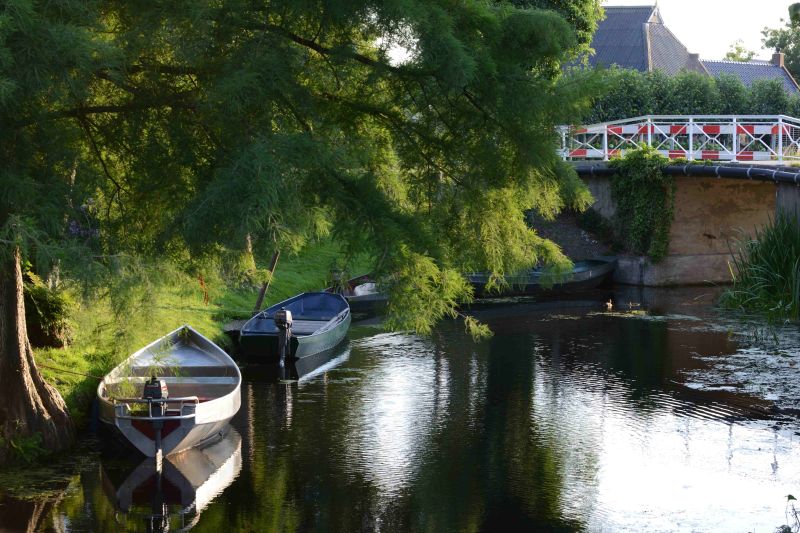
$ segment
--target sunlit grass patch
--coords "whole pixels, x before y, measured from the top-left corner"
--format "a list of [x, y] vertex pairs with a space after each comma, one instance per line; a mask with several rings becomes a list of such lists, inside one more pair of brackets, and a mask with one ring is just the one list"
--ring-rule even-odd
[[[226, 283], [222, 277], [204, 279], [204, 286], [196, 279], [189, 276], [170, 276], [162, 283], [154, 285], [155, 293], [130, 304], [123, 315], [115, 313], [107, 296], [88, 302], [76, 298], [71, 314], [75, 334], [72, 344], [65, 348], [44, 348], [35, 350], [36, 359], [45, 378], [57, 388], [64, 398], [77, 425], [84, 426], [100, 378], [134, 351], [186, 323], [221, 346], [228, 347], [229, 339], [223, 334], [223, 327], [229, 320], [250, 318], [259, 288]], [[343, 266], [341, 249], [334, 242], [326, 241], [309, 247], [299, 254], [282, 256], [279, 261], [264, 304], [268, 306], [300, 292], [318, 290], [324, 287], [331, 268]], [[369, 257], [359, 257], [348, 266], [353, 275], [366, 273], [369, 269]], [[269, 258], [260, 258], [259, 263], [266, 264]]]

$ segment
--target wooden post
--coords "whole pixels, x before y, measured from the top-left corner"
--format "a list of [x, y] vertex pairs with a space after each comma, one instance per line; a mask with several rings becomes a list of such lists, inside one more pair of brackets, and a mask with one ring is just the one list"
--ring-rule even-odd
[[280, 253], [279, 250], [276, 250], [273, 255], [270, 263], [269, 270], [270, 274], [267, 280], [263, 284], [261, 288], [253, 311], [253, 315], [257, 314], [261, 309], [263, 302], [265, 296], [267, 292], [277, 264]]

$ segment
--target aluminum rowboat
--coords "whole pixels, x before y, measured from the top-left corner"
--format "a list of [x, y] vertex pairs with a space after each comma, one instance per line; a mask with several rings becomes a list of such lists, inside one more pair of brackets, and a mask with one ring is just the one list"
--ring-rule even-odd
[[301, 294], [276, 304], [257, 314], [242, 327], [239, 340], [242, 351], [253, 362], [264, 363], [279, 362], [278, 337], [279, 331], [274, 319], [275, 313], [284, 308], [291, 312], [294, 320], [290, 342], [291, 356], [292, 361], [331, 350], [340, 344], [346, 336], [351, 320], [350, 310], [347, 302], [341, 295], [322, 292], [314, 292]]
[[[117, 431], [146, 457], [159, 457], [159, 436], [162, 455], [176, 454], [221, 435], [226, 425], [239, 409], [241, 402], [241, 373], [235, 362], [220, 348], [187, 324], [136, 352], [106, 375], [97, 389], [100, 420]], [[142, 397], [146, 381], [152, 376], [163, 381], [168, 389], [168, 397], [159, 399], [146, 399]]]

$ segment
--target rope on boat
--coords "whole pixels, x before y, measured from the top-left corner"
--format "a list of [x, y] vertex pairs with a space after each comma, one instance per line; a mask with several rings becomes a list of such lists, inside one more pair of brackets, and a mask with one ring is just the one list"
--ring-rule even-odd
[[77, 375], [94, 379], [102, 381], [104, 378], [82, 373], [52, 366], [38, 363], [37, 362], [35, 366], [49, 369], [71, 374]]

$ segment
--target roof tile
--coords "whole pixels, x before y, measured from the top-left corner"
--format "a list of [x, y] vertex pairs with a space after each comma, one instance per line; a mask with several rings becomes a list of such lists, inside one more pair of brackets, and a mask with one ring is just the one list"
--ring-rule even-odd
[[597, 51], [589, 60], [592, 66], [604, 66], [609, 67], [613, 65], [640, 70], [647, 70], [648, 62], [644, 37], [643, 26], [652, 15], [655, 6], [634, 6], [632, 7], [609, 7], [605, 8], [606, 18], [599, 23], [591, 46]]
[[784, 69], [767, 61], [762, 61], [756, 60], [745, 62], [714, 60], [702, 60], [703, 64], [711, 75], [716, 77], [724, 73], [735, 75], [748, 87], [755, 81], [759, 79], [778, 79], [782, 81], [785, 88], [790, 94], [798, 94], [798, 88]]

